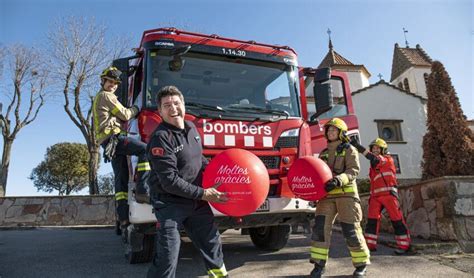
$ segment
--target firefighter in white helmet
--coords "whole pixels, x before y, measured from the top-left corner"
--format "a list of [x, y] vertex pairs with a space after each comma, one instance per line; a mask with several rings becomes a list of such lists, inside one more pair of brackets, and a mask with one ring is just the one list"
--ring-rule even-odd
[[362, 213], [356, 183], [356, 178], [359, 172], [360, 165], [357, 150], [350, 145], [346, 134], [348, 128], [345, 122], [338, 118], [333, 118], [325, 124], [325, 136], [327, 140], [327, 148], [321, 152], [320, 158], [326, 162], [332, 171], [334, 177], [326, 183], [325, 189], [328, 193], [327, 197], [319, 201], [316, 208], [315, 224], [313, 228], [311, 248], [311, 256], [310, 261], [314, 264], [314, 268], [309, 277], [320, 277], [325, 272], [325, 268], [328, 258], [332, 227], [336, 216], [341, 224], [342, 231], [352, 258], [353, 266], [356, 268], [353, 274], [354, 277], [365, 277], [367, 264], [370, 264], [370, 255], [363, 234], [360, 224], [362, 217]]
[[388, 145], [382, 138], [377, 138], [369, 144], [369, 150], [366, 150], [356, 139], [351, 140], [351, 144], [370, 161], [371, 166], [369, 171], [370, 183], [370, 193], [368, 213], [368, 220], [365, 232], [365, 236], [368, 246], [371, 251], [376, 251], [381, 215], [381, 211], [385, 208], [388, 213], [394, 229], [395, 237], [397, 244], [396, 255], [402, 255], [415, 254], [410, 248], [411, 241], [409, 231], [403, 217], [398, 198], [396, 171], [393, 159], [388, 152]]
[[115, 67], [108, 67], [100, 74], [101, 84], [101, 89], [97, 94], [93, 102], [93, 123], [96, 139], [100, 145], [104, 148], [104, 158], [105, 162], [111, 161], [114, 174], [115, 195], [117, 215], [123, 229], [128, 225], [128, 193], [129, 171], [127, 159], [127, 155], [134, 155], [138, 156], [138, 166], [137, 170], [138, 182], [136, 191], [141, 193], [146, 196], [145, 181], [150, 168], [149, 164], [146, 157], [146, 144], [139, 140], [127, 136], [123, 124], [137, 115], [139, 111], [137, 106], [127, 108], [122, 105], [115, 94], [116, 91], [121, 81], [120, 77], [122, 72]]

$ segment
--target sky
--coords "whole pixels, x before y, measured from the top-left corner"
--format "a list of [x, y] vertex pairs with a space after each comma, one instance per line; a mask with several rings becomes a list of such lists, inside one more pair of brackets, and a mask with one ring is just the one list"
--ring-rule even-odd
[[[474, 52], [473, 43], [474, 33], [473, 2], [469, 0], [447, 0], [439, 1], [417, 0], [390, 1], [366, 0], [355, 1], [277, 0], [190, 1], [98, 0], [0, 0], [0, 44], [5, 46], [16, 44], [39, 47], [45, 43], [47, 33], [51, 30], [53, 22], [59, 18], [70, 16], [95, 18], [96, 23], [105, 24], [111, 34], [130, 37], [133, 43], [132, 47], [137, 46], [144, 30], [173, 26], [191, 31], [271, 44], [287, 45], [295, 49], [299, 56], [299, 65], [317, 67], [328, 51], [328, 28], [330, 28], [334, 50], [355, 64], [363, 64], [372, 75], [371, 84], [379, 81], [379, 73], [389, 82], [395, 42], [405, 47], [403, 28], [408, 29], [407, 37], [410, 47], [420, 44], [432, 59], [441, 61], [450, 75], [465, 115], [470, 119], [474, 119], [474, 81], [473, 76]], [[77, 127], [73, 124], [64, 111], [61, 100], [55, 100], [47, 103], [35, 122], [21, 130], [13, 146], [6, 196], [27, 196], [48, 195], [43, 192], [38, 192], [28, 177], [33, 169], [43, 160], [47, 147], [60, 142], [85, 142]], [[112, 172], [110, 164], [101, 165], [100, 174]], [[5, 86], [0, 86], [0, 101], [5, 102]]]

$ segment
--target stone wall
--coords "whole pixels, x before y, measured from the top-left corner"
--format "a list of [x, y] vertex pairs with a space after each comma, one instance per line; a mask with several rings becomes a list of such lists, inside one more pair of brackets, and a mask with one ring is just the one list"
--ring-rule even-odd
[[114, 225], [114, 212], [115, 208], [113, 196], [56, 196], [54, 197], [10, 197], [0, 198], [0, 227], [10, 227], [49, 226], [63, 226], [86, 225]]
[[[422, 182], [416, 184], [399, 186], [399, 192], [402, 209], [412, 236], [426, 239], [445, 240], [457, 240], [465, 252], [474, 252], [474, 176], [467, 177], [445, 177]], [[114, 196], [55, 196], [53, 197], [10, 197], [0, 198], [0, 227], [61, 226], [90, 225], [114, 225]], [[387, 215], [382, 221], [381, 230], [394, 233]], [[360, 194], [365, 218], [367, 214], [367, 208], [368, 194]]]
[[[465, 252], [474, 252], [474, 176], [466, 176], [464, 177], [444, 177], [426, 181], [410, 185], [403, 185], [399, 186], [399, 193], [401, 206], [412, 237], [418, 237], [426, 239], [445, 240], [454, 240], [458, 241]], [[394, 233], [387, 215], [382, 221], [381, 226], [381, 230]], [[361, 196], [364, 215], [366, 218], [367, 211], [368, 193]]]

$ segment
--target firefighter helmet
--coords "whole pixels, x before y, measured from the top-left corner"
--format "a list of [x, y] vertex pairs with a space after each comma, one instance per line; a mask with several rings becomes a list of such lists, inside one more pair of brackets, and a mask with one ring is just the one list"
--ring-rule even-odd
[[384, 140], [380, 138], [377, 138], [371, 142], [369, 146], [369, 147], [371, 151], [373, 146], [377, 146], [381, 148], [381, 150], [382, 154], [386, 154], [387, 152], [388, 145], [387, 144]]
[[106, 79], [114, 81], [120, 83], [121, 81], [120, 77], [122, 73], [122, 72], [115, 67], [109, 67], [105, 69], [104, 69], [100, 76], [101, 79]]
[[325, 135], [327, 139], [327, 133], [329, 126], [333, 126], [339, 129], [339, 139], [342, 141], [344, 141], [346, 136], [346, 133], [348, 130], [347, 124], [341, 119], [339, 118], [333, 118], [327, 122], [324, 126], [325, 130]]

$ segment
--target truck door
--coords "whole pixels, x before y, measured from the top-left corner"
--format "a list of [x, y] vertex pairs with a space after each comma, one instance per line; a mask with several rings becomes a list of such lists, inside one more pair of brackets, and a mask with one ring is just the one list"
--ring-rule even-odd
[[306, 98], [307, 121], [310, 127], [313, 155], [318, 155], [321, 150], [325, 147], [326, 143], [323, 126], [328, 120], [334, 117], [338, 117], [343, 118], [349, 114], [345, 90], [345, 84], [342, 77], [333, 74], [330, 69], [308, 69], [304, 71], [304, 82]]

